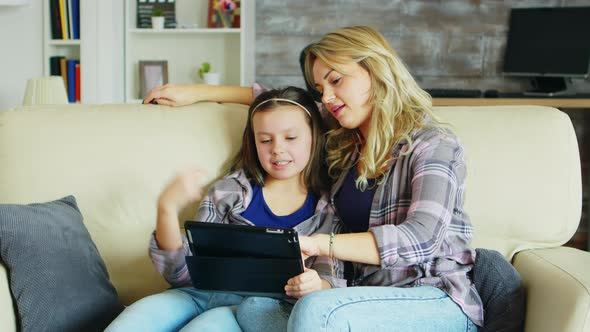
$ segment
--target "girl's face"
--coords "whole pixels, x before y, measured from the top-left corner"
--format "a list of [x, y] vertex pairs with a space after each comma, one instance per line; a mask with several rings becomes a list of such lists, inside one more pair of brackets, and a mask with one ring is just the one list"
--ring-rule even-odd
[[252, 119], [252, 124], [258, 157], [263, 168], [267, 174], [265, 181], [280, 180], [301, 180], [300, 175], [307, 165], [310, 159], [312, 144], [312, 132], [308, 120], [308, 115], [296, 105], [286, 105], [269, 110], [263, 110], [255, 112]]
[[313, 74], [315, 83], [315, 87], [322, 95], [322, 102], [327, 110], [335, 117], [342, 127], [350, 129], [359, 128], [364, 137], [367, 137], [370, 124], [370, 120], [373, 107], [368, 102], [370, 96], [371, 82], [369, 73], [357, 63], [352, 63], [343, 65], [343, 71], [348, 74], [341, 73], [331, 68], [325, 63], [319, 59], [316, 59], [313, 66]]

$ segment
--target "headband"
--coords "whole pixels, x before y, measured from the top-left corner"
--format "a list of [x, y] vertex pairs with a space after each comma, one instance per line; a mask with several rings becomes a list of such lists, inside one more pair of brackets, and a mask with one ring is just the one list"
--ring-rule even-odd
[[281, 98], [272, 98], [261, 102], [254, 108], [252, 112], [252, 117], [256, 111], [260, 108], [260, 106], [268, 102], [273, 101], [280, 101], [289, 103], [297, 106], [306, 112], [306, 113], [311, 119], [311, 115], [309, 111], [305, 107], [298, 103], [292, 100]]

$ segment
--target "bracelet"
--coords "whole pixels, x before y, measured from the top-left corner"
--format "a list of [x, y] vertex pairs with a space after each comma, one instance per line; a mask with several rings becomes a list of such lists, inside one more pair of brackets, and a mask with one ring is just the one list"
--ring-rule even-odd
[[329, 256], [331, 261], [330, 264], [332, 277], [336, 276], [335, 275], [334, 266], [335, 265], [334, 258], [334, 239], [335, 235], [334, 232], [331, 232], [330, 234], [329, 245]]

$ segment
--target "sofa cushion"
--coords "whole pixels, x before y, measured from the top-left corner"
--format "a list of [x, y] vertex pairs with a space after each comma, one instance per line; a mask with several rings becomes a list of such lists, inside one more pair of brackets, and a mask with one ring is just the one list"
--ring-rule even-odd
[[0, 204], [0, 257], [7, 268], [11, 292], [19, 318], [20, 331], [102, 331], [123, 308], [111, 283], [104, 263], [83, 222], [83, 218], [72, 195], [52, 202], [26, 205], [10, 204]]

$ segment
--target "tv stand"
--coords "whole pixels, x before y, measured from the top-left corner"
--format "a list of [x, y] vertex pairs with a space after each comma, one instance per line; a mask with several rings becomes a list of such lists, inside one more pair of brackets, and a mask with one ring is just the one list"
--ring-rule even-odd
[[547, 97], [560, 96], [564, 96], [575, 95], [570, 78], [558, 77], [534, 77], [530, 79], [533, 90], [526, 91], [522, 94], [525, 96], [543, 96]]

